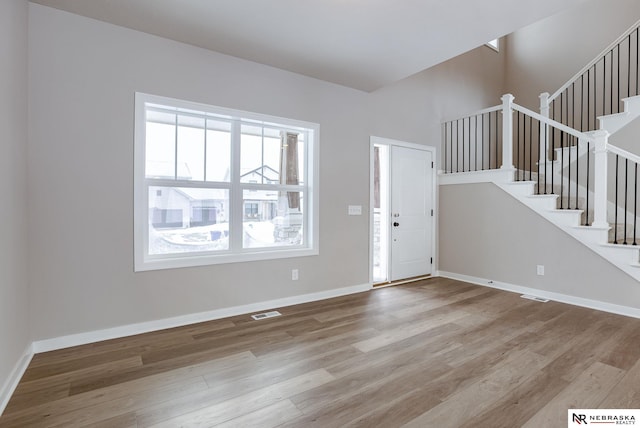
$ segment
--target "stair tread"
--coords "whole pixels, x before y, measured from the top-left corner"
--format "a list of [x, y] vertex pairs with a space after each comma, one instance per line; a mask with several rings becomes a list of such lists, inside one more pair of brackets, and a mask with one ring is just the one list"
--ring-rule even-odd
[[611, 248], [619, 248], [627, 250], [640, 250], [640, 245], [635, 246], [627, 244], [628, 245], [609, 243], [604, 243], [599, 245]]
[[559, 198], [559, 195], [551, 194], [533, 194], [528, 196], [528, 197], [533, 198], [541, 198], [539, 199], [548, 198]]
[[518, 180], [514, 181], [507, 184], [516, 185], [534, 185], [538, 182], [534, 181], [529, 181]]
[[627, 111], [623, 111], [621, 112], [610, 114], [605, 115], [597, 116], [597, 119], [601, 119], [614, 118], [622, 118], [626, 116], [629, 116], [631, 113]]
[[612, 228], [608, 227], [589, 226], [587, 225], [578, 225], [576, 226], [572, 226], [572, 227], [580, 229], [593, 230], [597, 230], [601, 231], [605, 230], [609, 230]]
[[558, 212], [572, 214], [581, 214], [585, 211], [584, 210], [578, 209], [553, 209], [548, 211], [553, 212]]

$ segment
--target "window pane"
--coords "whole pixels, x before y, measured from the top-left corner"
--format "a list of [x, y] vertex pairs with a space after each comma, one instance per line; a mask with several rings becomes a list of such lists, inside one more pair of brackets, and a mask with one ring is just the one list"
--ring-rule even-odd
[[229, 231], [226, 217], [229, 209], [229, 191], [224, 189], [187, 188], [149, 186], [149, 254], [165, 254], [223, 250], [228, 250], [228, 239]]
[[244, 124], [242, 128], [241, 145], [241, 182], [246, 183], [275, 184], [303, 184], [305, 156], [305, 141], [304, 134], [292, 131], [282, 131], [281, 129], [248, 125]]
[[206, 181], [229, 182], [230, 180], [231, 137], [231, 124], [228, 122], [223, 122], [207, 120], [206, 169]]
[[269, 137], [265, 136], [263, 143], [263, 157], [264, 161], [263, 166], [263, 184], [275, 184], [279, 183], [280, 177], [280, 159], [282, 142], [280, 136], [274, 137]]
[[145, 160], [146, 158], [145, 173], [146, 177], [153, 178], [175, 179], [175, 115], [172, 114], [147, 111]]
[[264, 163], [262, 144], [262, 128], [257, 126], [242, 125], [241, 130], [241, 168], [240, 173], [242, 182], [249, 183], [263, 183], [262, 177], [265, 172], [263, 167]]
[[297, 147], [298, 151], [298, 165], [297, 163], [298, 171], [298, 178], [299, 184], [303, 185], [305, 181], [305, 170], [306, 156], [305, 158], [306, 152], [306, 133], [300, 133], [298, 136], [298, 143]]
[[246, 190], [242, 193], [244, 198], [243, 243], [244, 248], [252, 248], [299, 245], [303, 244], [303, 192], [256, 191]]
[[177, 178], [184, 180], [193, 180], [204, 181], [204, 119], [188, 116], [178, 116], [178, 137], [177, 154], [178, 158], [177, 167], [178, 169]]

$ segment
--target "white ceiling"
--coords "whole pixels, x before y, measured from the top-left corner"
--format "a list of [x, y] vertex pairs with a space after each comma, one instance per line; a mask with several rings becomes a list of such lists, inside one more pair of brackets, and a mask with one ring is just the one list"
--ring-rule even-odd
[[81, 0], [30, 0], [37, 3], [264, 64], [365, 91], [372, 91], [421, 71], [513, 31], [586, 0]]

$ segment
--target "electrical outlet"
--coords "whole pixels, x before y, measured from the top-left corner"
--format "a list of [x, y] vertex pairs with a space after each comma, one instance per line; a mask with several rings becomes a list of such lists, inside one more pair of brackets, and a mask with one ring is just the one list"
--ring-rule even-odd
[[298, 280], [299, 278], [299, 273], [298, 269], [292, 269], [291, 274], [291, 279], [294, 280]]
[[537, 265], [537, 275], [542, 276], [544, 276], [545, 272], [545, 270], [544, 265]]

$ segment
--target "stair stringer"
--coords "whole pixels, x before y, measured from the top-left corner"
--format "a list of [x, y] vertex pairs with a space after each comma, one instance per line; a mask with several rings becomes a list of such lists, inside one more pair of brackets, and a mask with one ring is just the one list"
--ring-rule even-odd
[[495, 185], [575, 239], [619, 269], [640, 282], [640, 246], [608, 244], [607, 240], [609, 227], [603, 228], [580, 225], [581, 210], [555, 209], [553, 204], [558, 195], [534, 195], [535, 182], [505, 180], [503, 181], [492, 181]]

